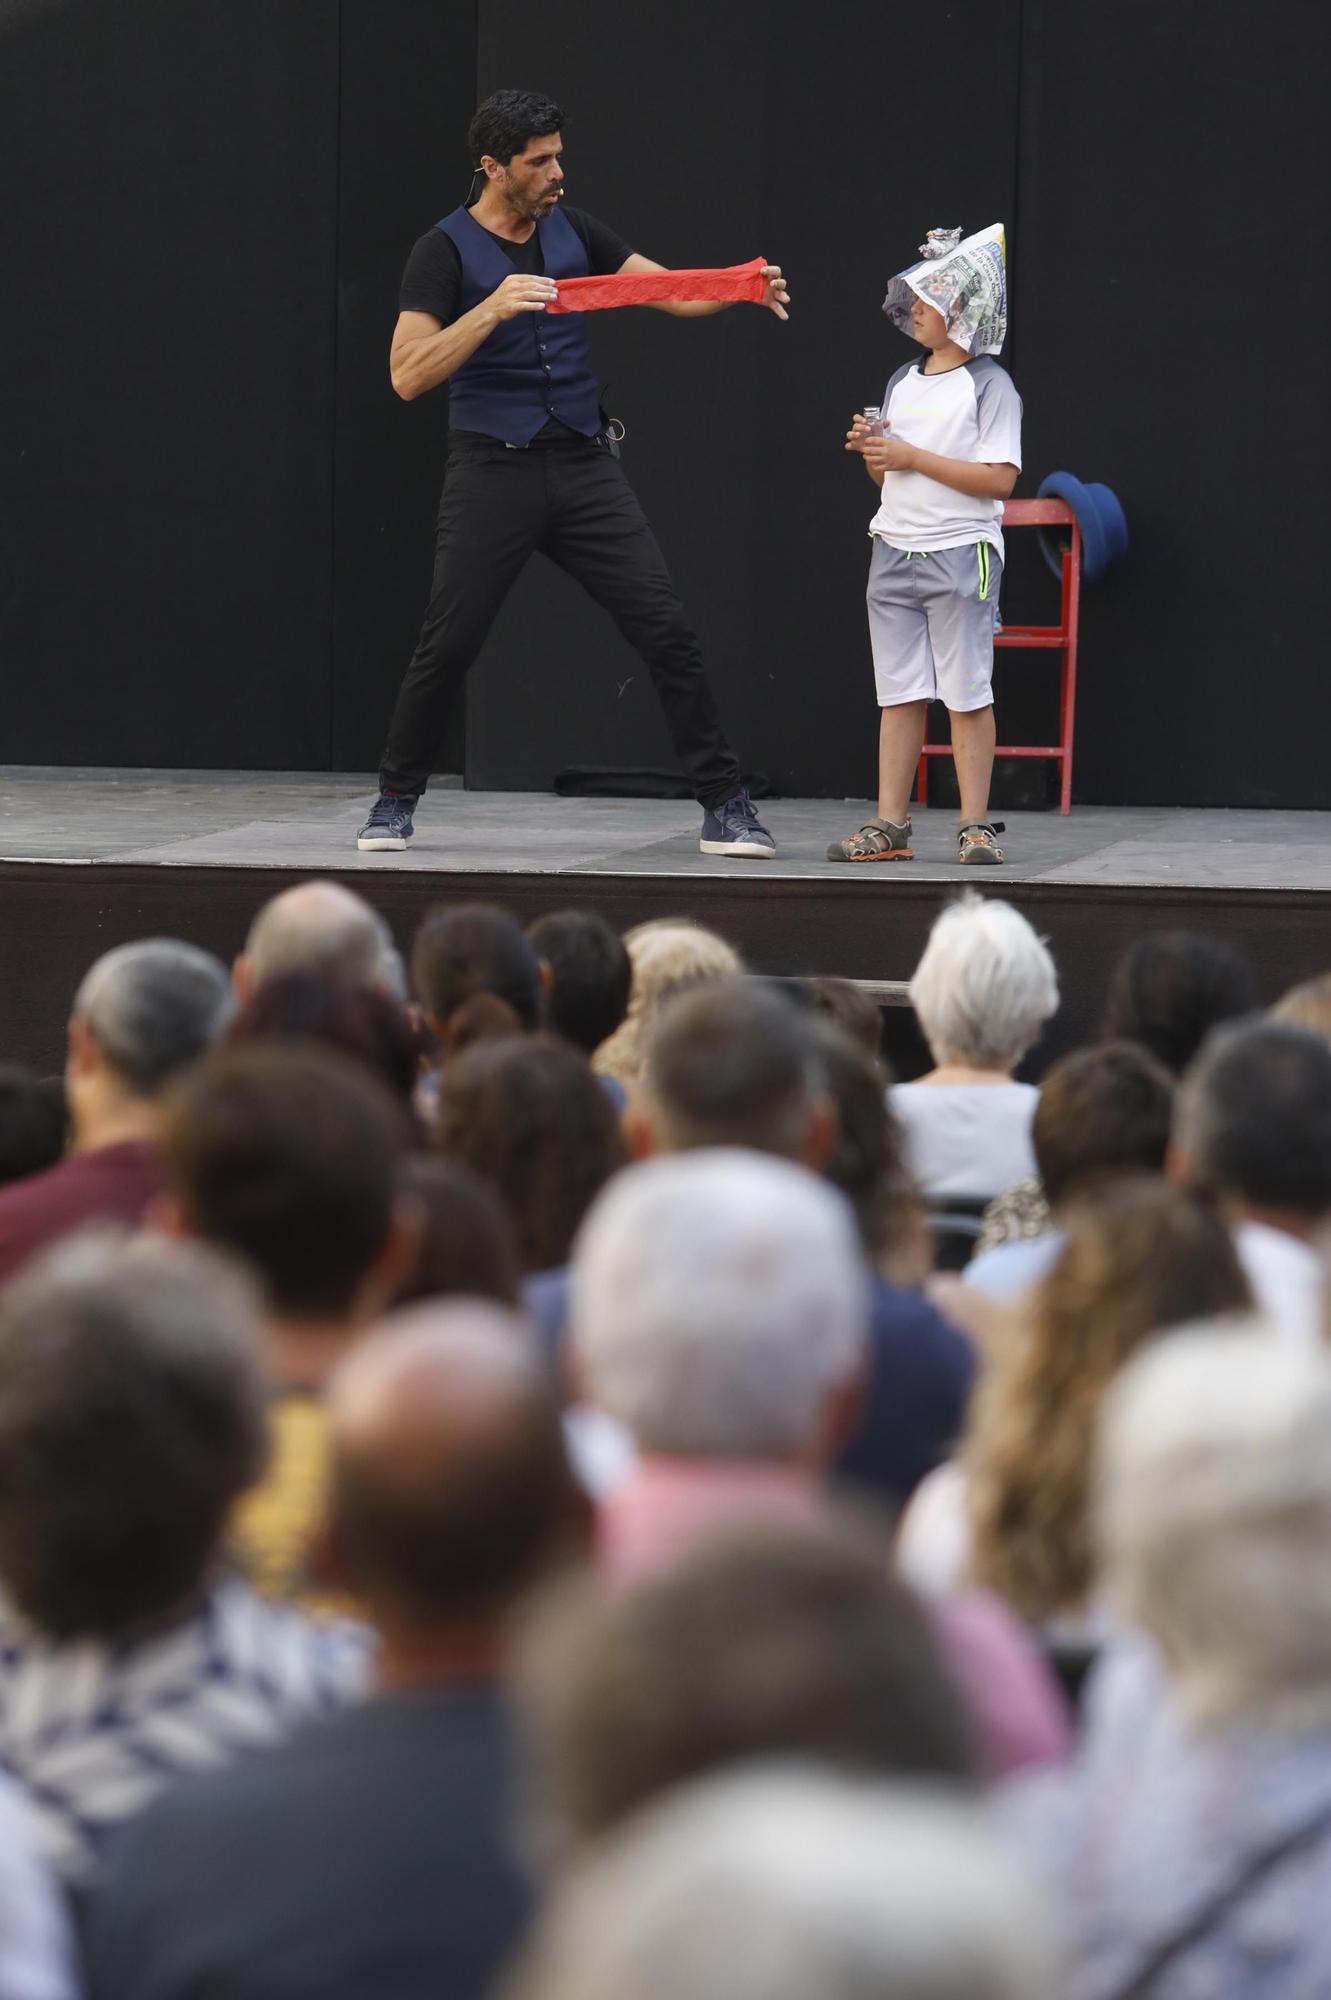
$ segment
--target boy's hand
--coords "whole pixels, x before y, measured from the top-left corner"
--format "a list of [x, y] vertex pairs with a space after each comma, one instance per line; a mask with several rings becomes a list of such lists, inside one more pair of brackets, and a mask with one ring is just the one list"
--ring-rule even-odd
[[880, 437], [871, 435], [861, 426], [860, 432], [852, 431], [848, 436], [846, 449], [857, 451], [862, 457], [869, 472], [877, 478], [889, 471], [911, 469], [915, 459], [915, 448], [890, 434]]

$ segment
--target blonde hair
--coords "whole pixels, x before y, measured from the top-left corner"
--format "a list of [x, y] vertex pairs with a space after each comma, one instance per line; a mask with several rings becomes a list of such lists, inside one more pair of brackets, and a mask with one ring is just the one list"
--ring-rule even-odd
[[1161, 1181], [1134, 1177], [1104, 1189], [1066, 1212], [1066, 1242], [1056, 1262], [997, 1341], [975, 1398], [964, 1452], [974, 1580], [998, 1592], [1021, 1615], [1033, 1622], [1082, 1605], [1090, 1589], [1093, 1565], [1088, 1496], [1092, 1441], [1101, 1398], [1121, 1367], [1153, 1334], [1169, 1326], [1250, 1307], [1250, 1293], [1220, 1217], [1196, 1198]]
[[1301, 983], [1288, 990], [1270, 1010], [1270, 1019], [1304, 1028], [1331, 1042], [1331, 972]]
[[631, 928], [624, 937], [633, 973], [627, 1017], [594, 1054], [591, 1065], [597, 1074], [631, 1081], [640, 1076], [647, 1034], [661, 1005], [676, 994], [705, 983], [742, 973], [745, 967], [738, 953], [722, 937], [686, 919], [656, 919]]

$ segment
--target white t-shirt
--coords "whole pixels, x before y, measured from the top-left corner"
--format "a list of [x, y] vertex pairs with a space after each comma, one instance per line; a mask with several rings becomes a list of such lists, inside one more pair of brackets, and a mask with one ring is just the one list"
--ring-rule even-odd
[[[907, 363], [892, 376], [883, 397], [883, 414], [891, 434], [938, 455], [975, 463], [1006, 463], [1020, 467], [1022, 402], [1009, 376], [992, 357], [985, 356], [937, 374], [924, 375], [918, 362]], [[920, 472], [899, 471], [884, 476], [881, 503], [869, 531], [897, 549], [922, 551], [964, 546], [985, 540], [1002, 555], [1002, 502], [963, 495]]]
[[888, 1103], [902, 1130], [907, 1166], [920, 1192], [928, 1199], [953, 1195], [993, 1198], [1017, 1181], [1037, 1173], [1029, 1134], [1039, 1091], [1030, 1084], [1010, 1081], [987, 1084], [904, 1083], [891, 1087]]

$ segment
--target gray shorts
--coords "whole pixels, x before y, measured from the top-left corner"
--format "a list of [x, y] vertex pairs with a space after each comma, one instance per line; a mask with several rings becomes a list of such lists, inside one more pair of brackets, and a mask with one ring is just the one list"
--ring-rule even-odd
[[938, 698], [953, 712], [976, 711], [992, 703], [993, 641], [1003, 560], [988, 542], [925, 552], [903, 552], [874, 537], [867, 593], [867, 604], [878, 703], [884, 707]]

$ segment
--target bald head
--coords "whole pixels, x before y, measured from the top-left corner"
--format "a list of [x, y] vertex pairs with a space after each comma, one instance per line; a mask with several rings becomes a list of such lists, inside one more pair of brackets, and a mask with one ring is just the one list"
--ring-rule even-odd
[[337, 882], [313, 879], [286, 890], [264, 905], [254, 920], [235, 972], [242, 999], [273, 978], [297, 972], [311, 974], [348, 990], [380, 985], [391, 963], [392, 939], [387, 924], [363, 899]]
[[350, 1582], [375, 1616], [418, 1628], [499, 1616], [560, 1550], [579, 1515], [558, 1416], [531, 1329], [517, 1314], [484, 1300], [458, 1300], [412, 1308], [358, 1346], [334, 1379], [331, 1395], [333, 1454], [333, 1526]]

